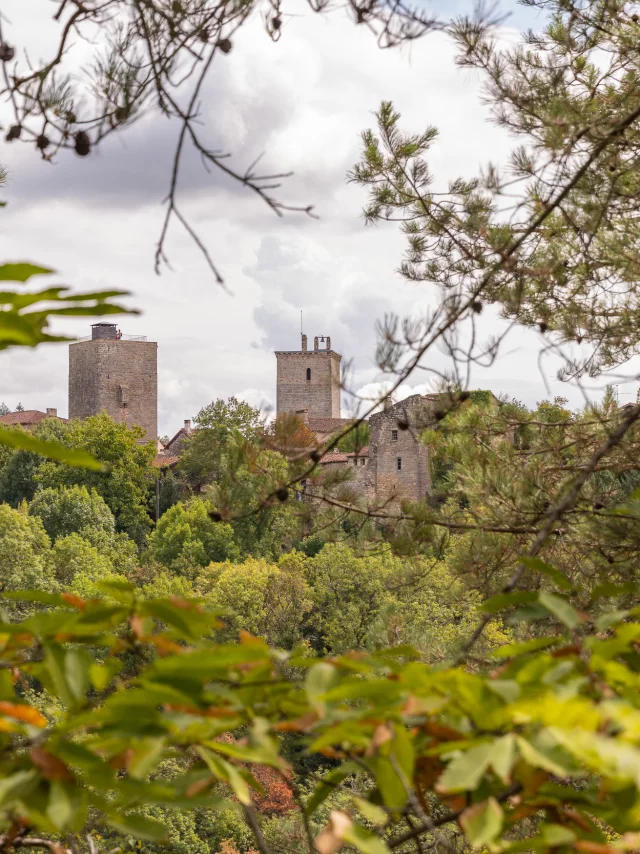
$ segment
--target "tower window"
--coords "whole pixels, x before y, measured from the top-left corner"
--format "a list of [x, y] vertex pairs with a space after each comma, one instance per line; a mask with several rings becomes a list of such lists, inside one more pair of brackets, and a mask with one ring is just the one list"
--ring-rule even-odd
[[394, 442], [398, 441], [398, 430], [392, 430], [391, 433], [391, 440]]
[[311, 379], [311, 368], [307, 368], [306, 371], [306, 377], [307, 381], [310, 381]]
[[401, 470], [402, 468], [402, 458], [398, 457], [397, 460], [397, 470]]
[[363, 456], [361, 459], [361, 465], [365, 465], [365, 459]]

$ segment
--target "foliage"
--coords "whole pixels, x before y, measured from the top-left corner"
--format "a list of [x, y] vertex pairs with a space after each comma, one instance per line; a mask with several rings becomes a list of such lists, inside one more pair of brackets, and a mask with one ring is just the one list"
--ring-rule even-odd
[[44, 462], [38, 470], [37, 478], [43, 488], [57, 488], [62, 486], [83, 485], [88, 489], [95, 489], [102, 497], [115, 517], [117, 529], [128, 533], [137, 544], [142, 544], [151, 525], [149, 514], [150, 492], [155, 475], [150, 468], [150, 463], [155, 455], [154, 443], [141, 444], [144, 433], [140, 428], [114, 422], [107, 414], [103, 413], [80, 421], [72, 421], [67, 425], [62, 441], [68, 448], [81, 449], [91, 454], [106, 467], [106, 471], [93, 471], [58, 464], [52, 461]]
[[197, 429], [190, 439], [180, 462], [180, 470], [184, 472], [194, 487], [216, 482], [222, 479], [226, 472], [226, 454], [230, 442], [235, 438], [241, 438], [254, 443], [257, 439], [261, 424], [259, 411], [244, 402], [232, 397], [226, 402], [218, 399], [202, 409], [195, 419]]
[[[50, 542], [40, 520], [27, 515], [26, 508], [14, 509], [5, 504], [0, 504], [0, 583], [3, 591], [32, 589], [47, 590], [55, 589], [55, 583], [51, 583], [48, 569]], [[24, 616], [30, 609], [28, 605], [21, 605], [22, 610], [18, 610], [18, 616]], [[16, 613], [16, 606], [12, 604], [8, 607], [12, 614]]]
[[366, 447], [369, 443], [370, 437], [369, 426], [367, 422], [361, 422], [353, 429], [342, 437], [337, 444], [338, 449], [343, 452], [352, 452]]
[[213, 561], [222, 561], [239, 557], [239, 551], [234, 541], [233, 530], [230, 525], [215, 521], [210, 517], [215, 508], [205, 499], [195, 498], [187, 504], [175, 504], [162, 516], [149, 540], [149, 557], [178, 573], [190, 574]]
[[[263, 779], [282, 774], [293, 795], [301, 794], [282, 754], [282, 733], [290, 733], [310, 751], [339, 762], [313, 785], [311, 794], [265, 811], [290, 813], [300, 802], [311, 822], [328, 796], [348, 778], [343, 809], [333, 809], [315, 844], [318, 851], [336, 850], [346, 844], [363, 853], [394, 851], [416, 837], [454, 851], [456, 834], [463, 833], [468, 846], [496, 851], [547, 850], [560, 846], [603, 854], [636, 849], [638, 828], [637, 711], [636, 612], [613, 612], [596, 622], [577, 613], [566, 599], [544, 591], [535, 595], [536, 603], [554, 623], [552, 635], [529, 643], [501, 646], [491, 656], [500, 667], [487, 675], [458, 668], [433, 668], [419, 662], [409, 647], [321, 659], [274, 649], [244, 631], [239, 644], [220, 643], [215, 637], [217, 620], [194, 600], [138, 599], [131, 584], [102, 584], [114, 605], [51, 594], [46, 600], [56, 609], [2, 627], [3, 658], [16, 673], [53, 692], [63, 704], [60, 713], [48, 721], [8, 675], [0, 684], [4, 783], [0, 812], [4, 833], [81, 833], [90, 806], [93, 826], [154, 842], [169, 838], [181, 844], [196, 832], [191, 810], [229, 810], [228, 792], [241, 805], [261, 850], [266, 850], [256, 807], [262, 795], [250, 770]], [[86, 647], [97, 644], [112, 651], [105, 663], [96, 663]], [[123, 655], [137, 659], [135, 671], [120, 671]], [[299, 848], [311, 850], [303, 829]], [[171, 756], [171, 773], [161, 770]]]
[[75, 533], [85, 536], [89, 532], [103, 532], [112, 535], [115, 531], [115, 522], [114, 517], [106, 503], [95, 489], [88, 490], [84, 485], [74, 485], [69, 487], [49, 488], [40, 490], [29, 505], [29, 514], [40, 518], [50, 538], [54, 540]]
[[301, 639], [303, 620], [312, 604], [303, 566], [294, 554], [282, 559], [281, 566], [269, 564], [263, 559], [247, 559], [241, 564], [212, 564], [200, 573], [195, 582], [195, 589], [209, 605], [222, 610], [227, 628], [224, 637], [234, 639], [242, 629], [267, 639], [270, 643], [292, 649]]

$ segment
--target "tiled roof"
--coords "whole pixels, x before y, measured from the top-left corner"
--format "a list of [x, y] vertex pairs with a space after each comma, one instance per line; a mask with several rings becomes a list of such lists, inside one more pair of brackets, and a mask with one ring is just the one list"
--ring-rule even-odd
[[68, 420], [57, 416], [47, 416], [47, 413], [36, 410], [27, 410], [20, 412], [13, 412], [0, 416], [0, 424], [7, 426], [38, 424], [47, 417], [55, 417], [59, 420]]
[[165, 468], [170, 467], [176, 464], [181, 458], [177, 456], [158, 454], [152, 462], [152, 466], [159, 468]]
[[[321, 460], [322, 464], [328, 464], [340, 462], [351, 462], [356, 456], [356, 452], [338, 452], [330, 451]], [[359, 450], [357, 454], [358, 458], [369, 456], [369, 446], [366, 446]]]

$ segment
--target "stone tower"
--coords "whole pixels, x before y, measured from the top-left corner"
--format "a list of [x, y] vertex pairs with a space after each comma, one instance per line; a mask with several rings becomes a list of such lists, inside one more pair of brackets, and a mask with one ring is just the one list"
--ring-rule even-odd
[[147, 341], [145, 337], [135, 336], [122, 336], [115, 324], [107, 323], [93, 324], [91, 338], [78, 341], [69, 346], [69, 417], [81, 419], [104, 411], [116, 421], [139, 426], [145, 430], [147, 441], [157, 440], [157, 343]]
[[[301, 351], [279, 351], [275, 353], [277, 361], [277, 413], [307, 411], [309, 417], [340, 418], [340, 371], [341, 355], [331, 350], [331, 339], [327, 336], [315, 336], [313, 352], [307, 349], [307, 336], [302, 334]], [[320, 343], [325, 344], [324, 348], [320, 349]]]

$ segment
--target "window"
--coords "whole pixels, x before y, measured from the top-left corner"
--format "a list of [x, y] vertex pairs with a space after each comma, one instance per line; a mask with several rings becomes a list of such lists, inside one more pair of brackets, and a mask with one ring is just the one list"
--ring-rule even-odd
[[397, 470], [399, 470], [399, 472], [402, 468], [402, 458], [398, 457], [397, 460]]
[[392, 430], [391, 433], [391, 440], [394, 442], [398, 441], [398, 430]]
[[365, 459], [363, 456], [361, 459], [361, 464], [362, 466], [365, 465]]
[[357, 465], [358, 461], [357, 457], [354, 457], [354, 461], [353, 459], [354, 465], [358, 466]]
[[306, 371], [306, 377], [307, 381], [310, 381], [311, 379], [311, 368], [307, 368]]

